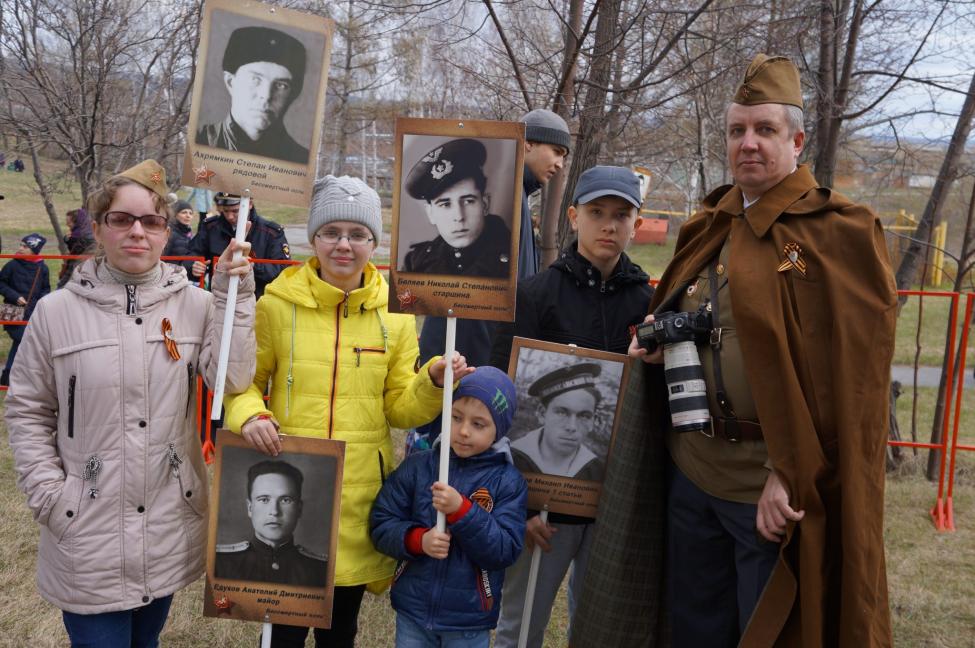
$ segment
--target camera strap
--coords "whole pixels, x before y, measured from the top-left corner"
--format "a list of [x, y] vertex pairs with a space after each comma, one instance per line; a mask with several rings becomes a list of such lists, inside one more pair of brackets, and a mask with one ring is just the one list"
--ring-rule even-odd
[[741, 437], [737, 418], [724, 386], [721, 365], [721, 344], [722, 330], [720, 322], [718, 294], [719, 290], [718, 283], [719, 279], [716, 267], [719, 262], [719, 257], [715, 257], [713, 263], [709, 264], [708, 275], [710, 287], [710, 296], [711, 314], [713, 327], [710, 338], [710, 345], [712, 352], [714, 375], [716, 390], [715, 397], [724, 417], [724, 424], [727, 440], [732, 441], [738, 441]]

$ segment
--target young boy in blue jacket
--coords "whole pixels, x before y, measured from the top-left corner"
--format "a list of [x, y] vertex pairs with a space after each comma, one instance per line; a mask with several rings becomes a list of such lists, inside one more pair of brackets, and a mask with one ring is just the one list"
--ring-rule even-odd
[[[370, 522], [372, 540], [380, 551], [401, 561], [395, 576], [391, 594], [392, 607], [397, 611], [396, 648], [487, 648], [498, 618], [504, 570], [516, 561], [524, 544], [527, 483], [511, 462], [507, 436], [516, 408], [515, 388], [507, 375], [493, 367], [480, 367], [461, 380], [453, 395], [449, 484], [439, 482], [439, 451], [435, 449], [410, 455], [386, 481], [373, 506]], [[447, 532], [441, 533], [435, 529], [437, 511], [447, 516]]]

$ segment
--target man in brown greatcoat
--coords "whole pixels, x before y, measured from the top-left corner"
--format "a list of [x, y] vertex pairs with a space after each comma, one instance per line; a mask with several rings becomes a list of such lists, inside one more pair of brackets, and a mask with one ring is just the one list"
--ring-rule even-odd
[[[713, 422], [703, 433], [670, 430], [666, 388], [659, 365], [644, 365], [626, 394], [618, 440], [630, 449], [611, 458], [601, 507], [587, 580], [573, 628], [573, 645], [652, 645], [661, 641], [656, 620], [668, 617], [673, 646], [891, 646], [883, 540], [884, 453], [887, 427], [887, 395], [894, 334], [896, 294], [880, 222], [870, 210], [817, 183], [806, 166], [795, 165], [804, 143], [798, 70], [786, 58], [757, 56], [727, 111], [727, 153], [736, 184], [716, 189], [680, 232], [675, 253], [650, 304], [655, 314], [692, 308], [709, 301], [719, 321], [709, 340], [698, 344]], [[661, 442], [670, 452], [666, 512], [658, 497]], [[667, 609], [664, 615], [660, 602], [663, 517], [667, 526]], [[650, 355], [633, 345], [630, 354], [655, 363], [663, 360], [660, 350]], [[640, 474], [633, 457], [658, 463]]]

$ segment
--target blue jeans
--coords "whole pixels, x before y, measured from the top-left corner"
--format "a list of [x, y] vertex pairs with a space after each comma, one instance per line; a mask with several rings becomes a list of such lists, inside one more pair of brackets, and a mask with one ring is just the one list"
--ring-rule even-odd
[[123, 611], [94, 614], [79, 614], [63, 611], [63, 621], [73, 648], [156, 648], [159, 644], [158, 638], [165, 624], [173, 597], [171, 595], [156, 600], [142, 607]]
[[396, 618], [396, 648], [489, 648], [490, 640], [490, 630], [477, 630], [442, 632], [428, 630], [401, 614], [397, 613]]

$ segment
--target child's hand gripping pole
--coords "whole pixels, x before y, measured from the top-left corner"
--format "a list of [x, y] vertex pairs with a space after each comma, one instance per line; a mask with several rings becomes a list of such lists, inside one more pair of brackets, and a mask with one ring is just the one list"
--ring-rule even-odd
[[[231, 275], [229, 281], [219, 354], [217, 374], [213, 388], [213, 403], [211, 413], [211, 421], [220, 419], [222, 411], [222, 403], [229, 360], [230, 347], [240, 278], [235, 275]], [[245, 242], [250, 208], [250, 192], [247, 188], [242, 197], [236, 227], [235, 240], [240, 244]], [[241, 256], [241, 251], [238, 246], [233, 257], [236, 262]]]
[[[446, 361], [445, 366], [441, 423], [440, 446], [439, 481], [448, 484], [451, 431], [451, 417], [454, 379], [453, 374], [453, 360], [455, 349], [456, 327], [456, 320], [452, 310], [448, 310], [448, 316], [446, 322], [446, 346], [444, 354]], [[444, 513], [438, 511], [436, 527], [437, 531], [444, 532], [446, 527], [446, 517]]]

